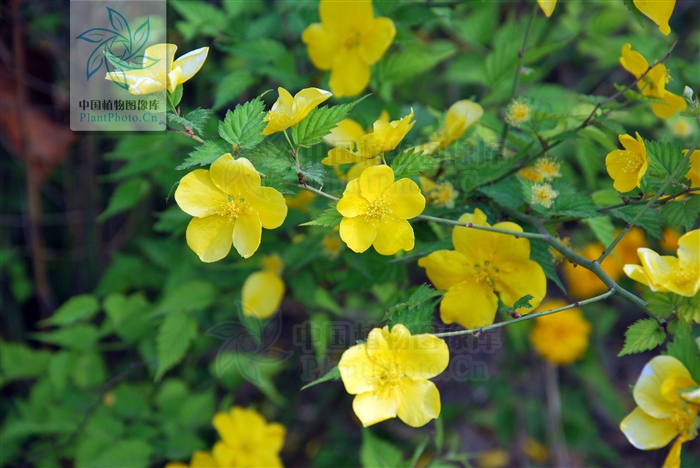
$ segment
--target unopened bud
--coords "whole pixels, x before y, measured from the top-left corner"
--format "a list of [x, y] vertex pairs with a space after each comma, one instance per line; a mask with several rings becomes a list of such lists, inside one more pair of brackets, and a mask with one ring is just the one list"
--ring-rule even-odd
[[692, 104], [693, 102], [693, 97], [694, 93], [692, 89], [688, 86], [685, 86], [683, 92], [683, 96], [688, 102]]

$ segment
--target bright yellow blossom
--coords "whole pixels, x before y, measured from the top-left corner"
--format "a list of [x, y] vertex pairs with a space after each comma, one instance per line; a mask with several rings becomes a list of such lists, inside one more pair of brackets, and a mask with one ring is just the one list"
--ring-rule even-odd
[[356, 96], [366, 88], [370, 79], [370, 66], [380, 60], [393, 41], [396, 31], [393, 21], [386, 17], [374, 18], [371, 0], [338, 1], [322, 0], [319, 5], [320, 23], [310, 24], [302, 34], [302, 40], [307, 46], [310, 59], [316, 68], [331, 71], [330, 88], [337, 97]]
[[165, 468], [215, 468], [222, 467], [222, 465], [217, 464], [216, 460], [207, 452], [202, 451], [198, 451], [193, 454], [189, 465], [184, 463], [176, 462], [169, 463], [165, 465]]
[[[691, 187], [700, 187], [700, 150], [695, 150], [689, 159], [690, 163], [690, 167], [688, 173], [684, 176], [691, 181]], [[686, 156], [689, 150], [683, 150], [683, 155]]]
[[175, 91], [178, 85], [187, 81], [199, 71], [207, 57], [209, 47], [204, 47], [190, 52], [173, 61], [178, 46], [171, 44], [157, 44], [147, 48], [144, 54], [142, 68], [111, 72], [107, 73], [105, 79], [127, 86], [130, 94], [141, 95], [159, 92], [167, 89], [171, 93]]
[[430, 141], [424, 145], [420, 145], [416, 150], [421, 152], [426, 155], [431, 154], [438, 150], [446, 147], [461, 137], [465, 131], [480, 119], [483, 114], [483, 109], [480, 105], [469, 100], [460, 100], [451, 105], [446, 115], [443, 126], [436, 132], [430, 136]]
[[263, 120], [268, 123], [262, 133], [265, 135], [270, 135], [287, 129], [297, 124], [302, 120], [315, 108], [332, 96], [330, 92], [316, 88], [305, 88], [298, 92], [294, 97], [284, 88], [278, 86], [278, 99], [274, 104]]
[[665, 35], [669, 34], [671, 30], [668, 23], [675, 7], [676, 0], [633, 0], [634, 5], [638, 8], [640, 12], [649, 18], [658, 25], [661, 33]]
[[440, 397], [437, 387], [429, 379], [438, 375], [446, 369], [449, 359], [449, 351], [445, 341], [431, 334], [411, 335], [410, 331], [402, 324], [395, 324], [390, 332], [387, 325], [383, 329], [375, 328], [369, 333], [366, 343], [356, 345], [346, 350], [341, 357], [338, 367], [345, 389], [350, 394], [355, 395], [352, 408], [364, 427], [398, 416], [403, 422], [412, 427], [420, 427], [439, 416], [441, 407]]
[[679, 360], [671, 356], [665, 355], [655, 357], [647, 363], [634, 387], [633, 396], [638, 406], [620, 423], [620, 429], [632, 445], [641, 450], [652, 450], [664, 447], [677, 437], [664, 463], [664, 468], [679, 467], [681, 446], [684, 442], [694, 439], [697, 435], [697, 418], [700, 407], [700, 401], [687, 397], [683, 390], [698, 386], [688, 370]]
[[278, 310], [285, 292], [285, 284], [280, 276], [283, 268], [283, 263], [281, 259], [278, 255], [272, 255], [262, 259], [263, 266], [262, 270], [251, 274], [245, 281], [242, 288], [242, 306], [244, 314], [248, 316], [253, 316], [259, 319], [265, 319], [270, 317]]
[[537, 0], [538, 3], [540, 7], [546, 16], [546, 17], [550, 17], [552, 14], [555, 8], [557, 1], [558, 0]]
[[619, 135], [619, 140], [625, 150], [615, 150], [609, 153], [606, 158], [606, 166], [608, 173], [614, 181], [613, 187], [618, 191], [622, 193], [628, 192], [639, 186], [641, 180], [648, 168], [649, 163], [646, 148], [643, 140], [637, 131], [636, 135], [637, 137], [636, 141], [631, 135]]
[[642, 265], [626, 264], [623, 269], [629, 277], [649, 287], [652, 291], [661, 292], [671, 292], [688, 297], [693, 297], [700, 289], [700, 229], [696, 229], [681, 236], [678, 243], [677, 257], [669, 256], [661, 256], [649, 248], [638, 248], [638, 254]]
[[529, 105], [520, 99], [516, 99], [509, 105], [506, 114], [506, 121], [511, 125], [517, 127], [527, 122], [531, 119], [531, 109]]
[[426, 194], [426, 201], [438, 207], [454, 208], [456, 198], [458, 197], [459, 193], [449, 181], [437, 183], [425, 176], [419, 176], [419, 180], [422, 192]]
[[412, 121], [414, 114], [412, 108], [410, 113], [402, 119], [389, 122], [378, 120], [374, 122], [372, 131], [358, 138], [355, 142], [355, 151], [344, 147], [338, 147], [333, 149], [328, 152], [328, 156], [321, 161], [324, 165], [334, 166], [353, 163], [364, 162], [381, 154], [395, 149], [402, 140], [411, 129], [416, 121]]
[[212, 451], [213, 457], [220, 467], [281, 467], [282, 465], [279, 454], [283, 446], [286, 431], [283, 425], [276, 423], [268, 423], [256, 410], [237, 407], [233, 407], [229, 413], [217, 413], [212, 421], [222, 440], [215, 444]]
[[[440, 304], [441, 319], [448, 324], [456, 322], [469, 330], [493, 324], [499, 300], [507, 306], [512, 306], [519, 299], [528, 294], [534, 296], [530, 303], [536, 308], [546, 294], [546, 278], [540, 265], [530, 259], [530, 244], [528, 239], [464, 227], [454, 227], [452, 238], [455, 250], [440, 250], [420, 259], [417, 264], [425, 269], [428, 277], [438, 290], [447, 290]], [[460, 217], [459, 222], [488, 226], [486, 215], [477, 208], [473, 214], [465, 214]], [[495, 223], [494, 228], [522, 233], [522, 227], [511, 222]]]
[[359, 178], [350, 181], [337, 205], [337, 210], [343, 217], [340, 226], [340, 237], [353, 252], [362, 253], [372, 246], [382, 255], [392, 255], [401, 250], [410, 251], [414, 246], [415, 236], [408, 220], [421, 214], [425, 206], [425, 200], [418, 186], [410, 179], [404, 178], [394, 182], [394, 173], [390, 167], [383, 165], [365, 169]]
[[547, 183], [541, 184], [534, 184], [532, 187], [532, 196], [530, 202], [531, 205], [539, 204], [546, 208], [550, 208], [552, 205], [554, 200], [560, 193], [552, 188], [551, 184]]
[[[653, 112], [657, 117], [666, 119], [671, 117], [677, 112], [686, 109], [687, 104], [683, 97], [674, 94], [666, 90], [666, 84], [670, 79], [670, 75], [664, 64], [657, 64], [640, 80], [638, 81], [637, 85], [642, 95], [659, 99], [663, 101], [662, 103], [656, 102], [652, 103], [651, 107]], [[649, 68], [649, 64], [643, 56], [635, 51], [631, 50], [631, 45], [628, 43], [623, 45], [620, 59], [620, 63], [623, 68], [638, 78], [645, 74]]]
[[260, 176], [248, 159], [242, 158], [236, 160], [229, 154], [224, 154], [212, 164], [210, 170], [200, 169], [191, 172], [182, 178], [175, 194], [175, 200], [184, 212], [194, 217], [189, 223], [186, 233], [187, 243], [203, 262], [215, 262], [228, 255], [232, 244], [243, 258], [248, 258], [253, 255], [258, 248], [261, 240], [261, 228], [272, 229], [279, 227], [287, 216], [287, 209], [283, 196], [275, 189], [261, 186]]
[[[581, 358], [588, 347], [589, 337], [591, 329], [590, 323], [586, 320], [578, 307], [537, 318], [530, 332], [530, 342], [541, 357], [556, 365], [565, 365], [573, 362]], [[566, 306], [568, 302], [558, 299], [544, 300], [537, 311], [546, 311]]]

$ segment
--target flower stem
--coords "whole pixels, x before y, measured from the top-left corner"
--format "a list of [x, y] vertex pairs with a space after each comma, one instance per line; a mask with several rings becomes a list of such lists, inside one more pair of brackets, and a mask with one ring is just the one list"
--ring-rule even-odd
[[297, 184], [299, 185], [295, 185], [296, 187], [301, 189], [306, 190], [315, 194], [336, 202], [340, 200], [340, 199], [334, 196], [322, 191], [323, 190], [316, 189], [307, 185]]
[[565, 306], [534, 314], [524, 315], [521, 317], [506, 321], [497, 323], [477, 329], [461, 330], [450, 332], [436, 333], [435, 336], [442, 338], [452, 336], [456, 336], [468, 334], [473, 334], [503, 327], [514, 323], [521, 322], [556, 313], [566, 310], [601, 301], [617, 293], [612, 287], [610, 290], [605, 293], [592, 298], [572, 303]]

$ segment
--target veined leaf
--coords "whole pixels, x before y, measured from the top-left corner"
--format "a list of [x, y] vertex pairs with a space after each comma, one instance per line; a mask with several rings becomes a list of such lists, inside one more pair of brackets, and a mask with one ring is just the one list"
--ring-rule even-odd
[[622, 350], [617, 357], [630, 354], [634, 354], [653, 349], [662, 344], [665, 340], [666, 334], [654, 319], [641, 319], [630, 326], [625, 334], [625, 343]]
[[297, 146], [308, 147], [320, 142], [321, 138], [329, 134], [337, 125], [341, 120], [345, 119], [354, 106], [370, 95], [367, 95], [359, 99], [350, 103], [329, 107], [325, 106], [320, 108], [313, 109], [301, 122], [292, 127], [292, 139]]
[[261, 134], [267, 123], [263, 122], [264, 114], [264, 105], [260, 96], [242, 105], [238, 104], [233, 111], [228, 111], [224, 121], [219, 123], [219, 135], [235, 148], [240, 148], [251, 149], [263, 141], [265, 136]]

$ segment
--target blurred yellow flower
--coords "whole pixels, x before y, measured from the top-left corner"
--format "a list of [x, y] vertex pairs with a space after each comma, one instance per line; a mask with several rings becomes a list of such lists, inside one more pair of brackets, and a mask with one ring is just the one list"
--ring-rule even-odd
[[305, 190], [301, 190], [294, 196], [284, 196], [285, 201], [288, 208], [296, 209], [304, 213], [309, 213], [308, 206], [312, 204], [315, 199], [316, 195], [309, 191]]
[[[581, 358], [587, 349], [591, 327], [579, 308], [575, 308], [537, 318], [531, 330], [529, 338], [534, 348], [541, 357], [556, 365], [565, 365], [573, 362]], [[558, 299], [545, 300], [535, 312], [556, 309], [567, 305], [566, 301]]]
[[300, 90], [294, 97], [285, 89], [279, 86], [278, 91], [278, 99], [267, 113], [263, 121], [269, 122], [262, 133], [265, 135], [270, 135], [287, 129], [297, 124], [301, 121], [315, 108], [332, 96], [330, 92], [316, 88], [307, 88]]
[[661, 256], [649, 248], [638, 248], [638, 254], [642, 265], [626, 264], [623, 271], [631, 278], [649, 287], [652, 291], [663, 292], [671, 292], [688, 297], [693, 297], [700, 289], [700, 229], [696, 229], [681, 236], [678, 243], [677, 257], [669, 256]]
[[393, 170], [389, 166], [382, 165], [365, 169], [359, 178], [350, 181], [337, 205], [337, 210], [343, 217], [340, 226], [340, 237], [353, 252], [362, 253], [372, 246], [382, 255], [392, 255], [401, 250], [409, 251], [414, 248], [415, 235], [408, 220], [421, 214], [425, 206], [425, 200], [418, 186], [410, 179], [404, 178], [395, 182]]
[[282, 272], [284, 264], [277, 254], [262, 258], [263, 267], [262, 270], [251, 274], [245, 281], [242, 288], [242, 305], [243, 311], [246, 316], [253, 316], [259, 319], [265, 319], [270, 317], [278, 310], [285, 292], [285, 284], [280, 276]]
[[[645, 75], [637, 84], [642, 95], [657, 98], [665, 102], [662, 103], [655, 102], [651, 104], [652, 110], [657, 117], [666, 119], [671, 117], [677, 112], [686, 109], [687, 104], [683, 97], [673, 94], [665, 89], [666, 84], [670, 79], [670, 75], [664, 64], [658, 64]], [[631, 45], [628, 43], [623, 45], [620, 59], [620, 63], [624, 69], [633, 74], [636, 78], [640, 78], [649, 68], [648, 62], [642, 55], [635, 51], [631, 50]], [[653, 2], [645, 2], [650, 4]]]
[[[700, 187], [700, 150], [695, 150], [690, 157], [690, 168], [688, 172], [685, 177], [691, 181], [691, 187]], [[683, 150], [683, 155], [686, 156], [689, 150], [685, 149], [687, 150]]]
[[412, 121], [414, 114], [412, 108], [411, 111], [407, 116], [399, 120], [388, 122], [381, 120], [375, 121], [372, 131], [359, 137], [354, 143], [355, 151], [351, 151], [352, 147], [338, 147], [333, 149], [328, 152], [328, 156], [321, 161], [325, 165], [333, 166], [353, 163], [364, 162], [381, 154], [395, 149], [402, 140], [411, 129], [416, 121]]
[[530, 202], [531, 205], [539, 204], [546, 208], [550, 208], [552, 205], [554, 200], [560, 193], [552, 188], [551, 184], [547, 183], [541, 184], [534, 184], [532, 187], [532, 196]]
[[523, 445], [523, 450], [526, 455], [534, 462], [542, 464], [547, 461], [549, 457], [549, 453], [546, 447], [541, 443], [532, 437], [528, 437]]
[[343, 245], [340, 239], [337, 234], [330, 234], [323, 237], [321, 243], [323, 250], [324, 254], [331, 260], [336, 258], [339, 254], [343, 247]]
[[529, 166], [519, 170], [518, 173], [521, 177], [527, 180], [534, 182], [540, 182], [544, 180], [542, 173], [538, 171], [534, 166]]
[[550, 180], [561, 177], [560, 164], [554, 160], [550, 158], [545, 156], [538, 159], [535, 163], [534, 168], [537, 172], [541, 174], [544, 180]]
[[173, 93], [178, 85], [184, 83], [195, 75], [201, 68], [207, 57], [209, 48], [205, 47], [194, 50], [173, 61], [178, 46], [172, 44], [156, 44], [146, 49], [143, 59], [142, 68], [123, 71], [107, 72], [105, 79], [128, 86], [129, 93], [136, 95], [141, 95], [159, 92], [165, 90]]
[[[418, 260], [418, 265], [426, 269], [427, 276], [438, 290], [447, 290], [440, 304], [441, 319], [447, 324], [456, 322], [469, 330], [493, 324], [499, 301], [510, 307], [519, 299], [528, 294], [534, 296], [530, 303], [536, 308], [546, 294], [546, 278], [540, 265], [530, 259], [530, 244], [528, 239], [464, 227], [454, 227], [452, 238], [455, 250], [440, 250]], [[473, 214], [465, 214], [460, 217], [459, 222], [488, 226], [486, 215], [477, 208]], [[522, 227], [511, 222], [495, 223], [494, 228], [522, 233]]]
[[284, 444], [286, 430], [284, 426], [278, 423], [268, 423], [256, 410], [237, 407], [233, 407], [229, 413], [217, 413], [213, 418], [212, 422], [222, 440], [215, 444], [212, 452], [214, 460], [222, 467], [281, 467], [282, 465], [279, 454]]
[[537, 0], [538, 3], [540, 7], [546, 16], [546, 17], [550, 17], [552, 14], [555, 8], [557, 1], [558, 0]]
[[426, 201], [438, 207], [454, 208], [456, 198], [458, 197], [459, 193], [449, 181], [447, 181], [440, 183], [436, 183], [428, 177], [423, 176], [419, 176], [419, 180], [422, 192], [426, 194]]
[[641, 450], [652, 450], [664, 447], [677, 437], [663, 465], [667, 468], [680, 466], [681, 444], [697, 437], [697, 425], [696, 420], [700, 406], [700, 400], [685, 397], [682, 390], [698, 386], [685, 366], [677, 359], [671, 356], [664, 355], [655, 357], [647, 363], [634, 387], [633, 396], [637, 406], [620, 424], [620, 429], [632, 445]]
[[177, 462], [172, 462], [165, 465], [165, 468], [214, 468], [223, 467], [223, 465], [219, 465], [209, 452], [198, 451], [193, 454], [189, 465], [183, 463]]
[[417, 147], [415, 151], [420, 151], [424, 154], [431, 154], [438, 150], [446, 147], [461, 137], [465, 131], [480, 119], [483, 114], [483, 109], [480, 105], [469, 100], [460, 100], [451, 105], [446, 115], [443, 125], [440, 130], [431, 135], [428, 143]]
[[232, 244], [243, 258], [250, 258], [258, 248], [261, 240], [261, 228], [272, 229], [279, 227], [287, 216], [287, 209], [283, 196], [275, 189], [261, 186], [260, 176], [248, 159], [242, 158], [236, 160], [229, 154], [224, 154], [211, 165], [210, 170], [200, 169], [191, 172], [182, 178], [175, 194], [175, 200], [184, 212], [194, 217], [189, 223], [186, 233], [187, 243], [203, 262], [215, 262], [228, 255]]
[[370, 66], [380, 60], [393, 41], [396, 31], [393, 21], [386, 17], [374, 18], [371, 0], [338, 1], [322, 0], [319, 5], [320, 23], [310, 24], [302, 34], [302, 40], [307, 46], [310, 59], [316, 68], [331, 71], [329, 87], [337, 97], [356, 96], [366, 88], [370, 79]]
[[506, 113], [506, 120], [509, 125], [517, 127], [530, 120], [531, 116], [531, 110], [530, 106], [520, 99], [515, 99], [508, 107]]
[[685, 139], [691, 136], [695, 131], [696, 126], [693, 125], [689, 122], [693, 122], [688, 117], [682, 116], [676, 116], [671, 118], [666, 121], [672, 135], [676, 137]]
[[495, 449], [487, 450], [479, 454], [476, 463], [477, 466], [481, 468], [502, 468], [508, 466], [511, 458], [507, 450], [496, 448]]
[[410, 331], [402, 324], [395, 324], [390, 332], [388, 326], [373, 329], [369, 334], [366, 343], [356, 345], [346, 350], [341, 357], [338, 367], [346, 391], [352, 395], [356, 395], [353, 401], [353, 410], [364, 427], [398, 416], [403, 422], [412, 427], [420, 427], [439, 416], [441, 407], [440, 397], [437, 387], [429, 379], [438, 375], [446, 369], [449, 359], [449, 351], [445, 341], [431, 334], [411, 335]]
[[613, 187], [618, 191], [622, 193], [628, 192], [639, 186], [641, 180], [648, 168], [648, 160], [646, 148], [643, 140], [637, 131], [636, 135], [637, 137], [636, 141], [631, 135], [619, 135], [619, 140], [625, 150], [615, 150], [609, 153], [606, 158], [606, 167], [609, 175], [614, 181]]
[[[662, 233], [663, 241], [658, 242], [664, 251], [671, 252], [675, 252], [678, 248], [678, 242], [682, 234], [671, 228], [667, 227], [664, 228]], [[636, 261], [636, 257], [632, 260], [632, 261]]]
[[656, 24], [658, 25], [661, 33], [665, 35], [669, 34], [671, 30], [668, 23], [675, 7], [676, 0], [633, 0], [634, 5], [638, 8], [640, 12], [652, 20]]

